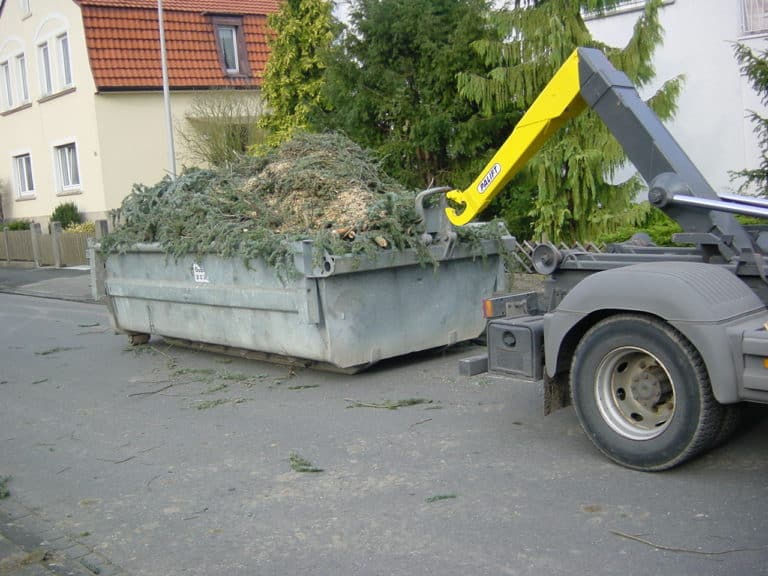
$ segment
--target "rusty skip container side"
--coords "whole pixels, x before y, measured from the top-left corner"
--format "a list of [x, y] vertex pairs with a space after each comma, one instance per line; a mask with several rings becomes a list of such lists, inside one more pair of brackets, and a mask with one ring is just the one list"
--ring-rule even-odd
[[[340, 369], [361, 368], [387, 358], [479, 337], [485, 328], [481, 305], [482, 299], [506, 288], [504, 265], [497, 241], [487, 240], [480, 250], [457, 244], [449, 248], [443, 243], [428, 247], [439, 260], [439, 267], [420, 264], [415, 251], [383, 251], [373, 259], [326, 255], [320, 265], [313, 261], [311, 241], [295, 243], [295, 264], [299, 275], [285, 281], [263, 261], [207, 256], [200, 259], [190, 256], [175, 260], [163, 253], [158, 245], [138, 245], [130, 252], [109, 255], [104, 264], [104, 290], [115, 328], [130, 333], [156, 334], [175, 339], [329, 364]], [[506, 235], [501, 242], [511, 250], [514, 238]]]

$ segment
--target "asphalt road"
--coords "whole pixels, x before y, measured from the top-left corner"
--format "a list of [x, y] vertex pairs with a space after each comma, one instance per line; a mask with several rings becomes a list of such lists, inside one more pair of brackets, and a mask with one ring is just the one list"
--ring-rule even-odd
[[17, 262], [14, 266], [0, 265], [0, 293], [15, 293], [47, 298], [52, 298], [79, 301], [94, 301], [90, 285], [90, 271], [86, 269], [45, 267], [37, 268], [32, 266], [20, 267]]
[[[112, 334], [104, 307], [0, 293], [0, 476], [10, 476], [10, 497], [0, 501], [0, 510], [37, 529], [67, 536], [89, 557], [106, 562], [102, 574], [170, 575], [339, 574], [539, 575], [546, 574], [713, 575], [768, 574], [768, 421], [758, 409], [749, 428], [725, 446], [675, 470], [655, 475], [627, 470], [606, 461], [584, 437], [571, 408], [542, 417], [540, 392], [533, 386], [483, 375], [468, 378], [458, 375], [457, 359], [478, 352], [469, 348], [391, 360], [355, 376], [301, 370], [175, 349], [154, 338], [147, 347], [129, 348], [125, 336]], [[323, 471], [299, 472], [292, 470], [292, 453]]]

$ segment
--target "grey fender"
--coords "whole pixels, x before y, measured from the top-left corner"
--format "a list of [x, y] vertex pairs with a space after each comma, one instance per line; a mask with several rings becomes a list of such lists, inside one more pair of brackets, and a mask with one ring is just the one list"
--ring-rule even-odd
[[550, 377], [567, 369], [578, 338], [595, 322], [611, 313], [631, 312], [646, 313], [663, 319], [684, 335], [696, 348], [704, 360], [716, 399], [724, 404], [739, 401], [738, 387], [742, 377], [740, 339], [734, 339], [734, 326], [755, 323], [756, 318], [768, 318], [765, 306], [755, 293], [735, 275], [724, 268], [710, 264], [686, 262], [653, 262], [632, 265], [603, 271], [587, 276], [568, 293], [554, 311], [545, 315], [544, 324], [546, 370]]

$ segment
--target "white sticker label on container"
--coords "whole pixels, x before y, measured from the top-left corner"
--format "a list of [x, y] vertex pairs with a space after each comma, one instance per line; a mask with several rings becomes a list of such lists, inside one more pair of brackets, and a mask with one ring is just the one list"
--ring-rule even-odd
[[193, 271], [194, 281], [197, 283], [208, 283], [210, 282], [203, 267], [197, 264], [198, 263], [193, 263]]

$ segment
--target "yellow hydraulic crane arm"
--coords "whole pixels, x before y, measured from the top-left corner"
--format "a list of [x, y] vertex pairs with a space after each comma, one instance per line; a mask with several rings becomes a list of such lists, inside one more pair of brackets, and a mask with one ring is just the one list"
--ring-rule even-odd
[[[752, 237], [727, 209], [723, 208], [719, 197], [659, 119], [641, 98], [628, 76], [617, 70], [600, 50], [583, 47], [574, 50], [519, 122], [510, 136], [467, 190], [450, 190], [446, 196], [455, 205], [445, 210], [450, 223], [459, 226], [468, 223], [502, 190], [505, 185], [564, 123], [588, 107], [599, 116], [649, 186], [649, 201], [679, 223], [685, 233], [692, 234], [695, 242], [715, 243], [726, 261], [742, 254], [754, 254], [755, 248]], [[693, 205], [705, 208], [692, 210]]]
[[447, 217], [455, 225], [463, 225], [469, 222], [488, 205], [510, 180], [542, 146], [546, 140], [568, 120], [583, 111], [586, 105], [580, 95], [579, 58], [578, 49], [573, 52], [540, 94], [518, 123], [511, 134], [470, 187], [463, 191], [453, 189], [446, 194], [448, 199], [462, 206], [458, 209], [446, 208]]

